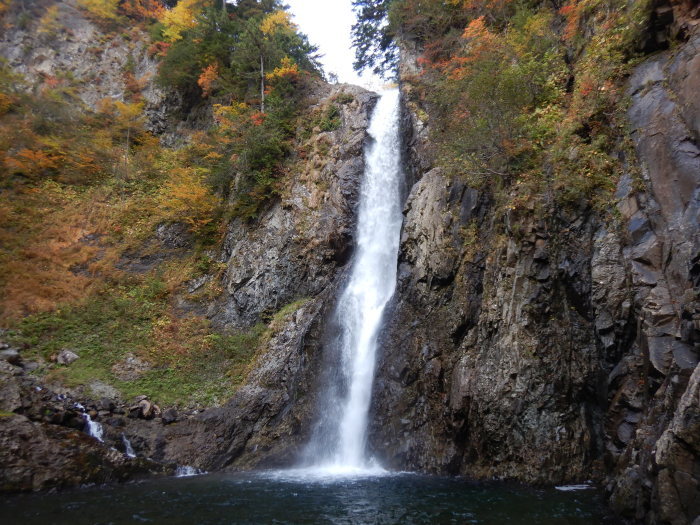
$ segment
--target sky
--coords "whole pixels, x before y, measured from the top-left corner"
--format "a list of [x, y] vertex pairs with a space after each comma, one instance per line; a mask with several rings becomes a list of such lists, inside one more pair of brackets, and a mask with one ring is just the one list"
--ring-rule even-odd
[[367, 71], [361, 78], [353, 69], [354, 53], [351, 37], [351, 27], [356, 19], [352, 10], [352, 0], [284, 0], [293, 16], [293, 20], [299, 27], [300, 31], [308, 36], [311, 43], [319, 47], [319, 53], [323, 55], [321, 61], [327, 74], [334, 73], [338, 76], [339, 81], [348, 83], [357, 84], [374, 90], [383, 83]]

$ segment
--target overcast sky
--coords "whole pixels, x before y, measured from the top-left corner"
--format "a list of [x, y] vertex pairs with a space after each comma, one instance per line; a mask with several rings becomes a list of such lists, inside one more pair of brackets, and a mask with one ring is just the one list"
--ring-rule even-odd
[[352, 0], [284, 0], [290, 7], [290, 11], [293, 15], [293, 21], [298, 25], [300, 30], [308, 36], [311, 43], [319, 47], [319, 51], [322, 55], [321, 60], [326, 73], [335, 73], [341, 82], [363, 85], [376, 90], [380, 82], [368, 73], [364, 73], [363, 77], [359, 77], [352, 67], [354, 60], [354, 52], [351, 41], [351, 28], [355, 19], [352, 9]]

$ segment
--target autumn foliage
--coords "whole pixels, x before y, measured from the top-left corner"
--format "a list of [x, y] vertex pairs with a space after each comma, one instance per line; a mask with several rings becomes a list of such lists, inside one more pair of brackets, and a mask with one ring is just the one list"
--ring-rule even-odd
[[622, 168], [613, 148], [625, 141], [619, 109], [623, 83], [636, 53], [635, 42], [645, 27], [650, 3], [615, 1], [602, 10], [596, 0], [569, 0], [562, 6], [534, 5], [503, 0], [449, 0], [440, 3], [427, 0], [397, 0], [391, 3], [390, 30], [419, 42], [424, 52], [418, 60], [420, 75], [407, 79], [418, 88], [418, 104], [428, 104], [441, 125], [433, 128], [432, 140], [440, 162], [449, 172], [493, 193], [506, 210], [524, 206], [576, 206], [586, 203], [605, 210]]
[[212, 92], [216, 81], [219, 77], [219, 68], [218, 64], [214, 63], [205, 67], [198, 79], [197, 83], [201, 89], [204, 97], [208, 97]]

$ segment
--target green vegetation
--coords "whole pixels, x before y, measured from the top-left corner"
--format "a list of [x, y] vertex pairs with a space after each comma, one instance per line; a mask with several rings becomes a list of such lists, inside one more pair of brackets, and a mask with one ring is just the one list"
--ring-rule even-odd
[[339, 107], [334, 104], [330, 104], [323, 112], [317, 122], [317, 124], [322, 132], [326, 132], [333, 131], [340, 128], [341, 124], [341, 112]]
[[[632, 153], [625, 128], [623, 83], [639, 55], [637, 48], [649, 23], [650, 2], [570, 0], [562, 4], [513, 0], [449, 0], [441, 3], [428, 0], [374, 0], [355, 2], [370, 11], [359, 10], [360, 23], [378, 24], [373, 16], [380, 11], [389, 24], [377, 26], [382, 33], [415, 42], [422, 51], [419, 61], [421, 73], [407, 80], [414, 86], [413, 104], [430, 108], [432, 137], [439, 163], [451, 176], [464, 178], [470, 185], [490, 191], [502, 211], [539, 209], [550, 213], [556, 209], [592, 206], [602, 213], [609, 213], [614, 188], [623, 170], [619, 152]], [[364, 65], [373, 65], [386, 57], [365, 46]], [[365, 33], [356, 33], [356, 38], [366, 38]]]
[[150, 278], [141, 283], [135, 283], [93, 295], [81, 303], [66, 306], [50, 312], [27, 316], [17, 323], [11, 334], [12, 343], [25, 346], [24, 356], [48, 362], [64, 348], [71, 349], [81, 357], [69, 366], [51, 365], [42, 370], [50, 380], [58, 381], [70, 387], [89, 386], [95, 379], [116, 387], [126, 399], [144, 394], [163, 405], [200, 403], [206, 405], [218, 404], [228, 399], [245, 378], [252, 360], [258, 350], [281, 325], [282, 320], [303, 305], [304, 301], [297, 301], [275, 313], [268, 325], [260, 323], [247, 330], [231, 333], [216, 333], [207, 320], [197, 316], [178, 317], [169, 309], [167, 283], [156, 278]]

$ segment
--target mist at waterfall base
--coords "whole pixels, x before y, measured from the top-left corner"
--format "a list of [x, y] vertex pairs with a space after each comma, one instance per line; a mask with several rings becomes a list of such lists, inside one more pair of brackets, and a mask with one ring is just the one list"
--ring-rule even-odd
[[[318, 523], [349, 524], [378, 523], [433, 524], [450, 523], [540, 525], [594, 524], [604, 522], [604, 508], [600, 495], [592, 490], [563, 492], [552, 489], [533, 489], [499, 484], [470, 482], [462, 479], [387, 472], [366, 452], [367, 426], [379, 331], [385, 306], [394, 292], [402, 213], [400, 199], [401, 176], [398, 90], [384, 92], [374, 111], [369, 130], [372, 139], [365, 154], [366, 165], [358, 213], [357, 246], [347, 282], [339, 298], [333, 323], [335, 334], [328, 346], [330, 369], [322, 389], [325, 404], [319, 407], [319, 418], [298, 468], [282, 471], [198, 475], [196, 469], [181, 466], [176, 477], [117, 486], [85, 488], [58, 494], [24, 495], [0, 499], [0, 523], [45, 524], [124, 524], [128, 523], [209, 524], [314, 524]], [[89, 430], [96, 439], [101, 437], [94, 424]], [[123, 438], [128, 454], [134, 454], [125, 435]]]

